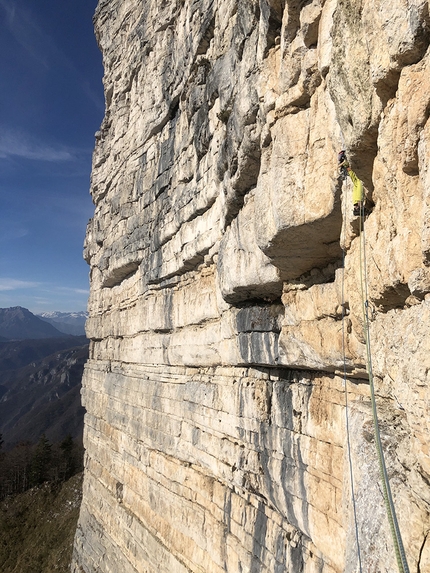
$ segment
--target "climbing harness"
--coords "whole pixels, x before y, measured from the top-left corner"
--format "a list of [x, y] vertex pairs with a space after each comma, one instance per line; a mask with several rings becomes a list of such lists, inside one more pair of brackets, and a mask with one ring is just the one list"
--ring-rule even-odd
[[[359, 206], [359, 244], [361, 296], [363, 319], [363, 326], [365, 341], [367, 362], [374, 429], [375, 440], [384, 500], [395, 552], [399, 573], [409, 573], [409, 569], [396, 514], [386, 467], [380, 434], [376, 403], [372, 363], [369, 320], [368, 285], [366, 253], [366, 245], [364, 221], [365, 213], [363, 196], [361, 195]], [[354, 489], [352, 477], [352, 465], [350, 453], [349, 428], [347, 404], [346, 371], [345, 341], [344, 324], [342, 325], [344, 364], [344, 374], [347, 427], [348, 452], [350, 459], [351, 486], [352, 490], [354, 514], [360, 573], [362, 571], [355, 503], [354, 498]], [[342, 281], [342, 322], [344, 323], [344, 286]], [[345, 252], [343, 248], [343, 275], [345, 267]], [[344, 215], [344, 226], [347, 220]], [[355, 187], [355, 179], [351, 178], [353, 182]], [[343, 161], [347, 161], [345, 156]]]

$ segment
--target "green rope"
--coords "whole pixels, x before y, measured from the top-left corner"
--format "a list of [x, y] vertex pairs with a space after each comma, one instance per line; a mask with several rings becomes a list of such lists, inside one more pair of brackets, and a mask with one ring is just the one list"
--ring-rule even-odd
[[380, 474], [383, 491], [383, 495], [395, 551], [399, 573], [409, 573], [409, 569], [398, 523], [385, 462], [380, 434], [375, 395], [371, 351], [368, 306], [367, 277], [364, 224], [364, 200], [360, 208], [360, 215], [359, 219], [360, 229], [360, 275], [363, 321], [363, 326], [365, 338], [367, 358], [367, 368], [369, 379], [370, 390], [374, 427], [375, 440], [378, 457]]
[[[342, 252], [342, 279], [341, 290], [342, 322], [342, 341], [343, 363], [343, 378], [345, 390], [345, 417], [347, 444], [347, 448], [349, 468], [351, 489], [351, 496], [352, 500], [355, 529], [355, 534], [357, 550], [357, 555], [359, 568], [359, 572], [362, 573], [362, 566], [360, 546], [355, 495], [355, 491], [351, 450], [349, 420], [349, 408], [347, 383], [346, 362], [345, 335], [345, 296], [344, 292], [345, 272], [345, 250], [343, 247]], [[344, 199], [344, 213], [343, 217], [344, 225], [344, 242], [346, 239], [346, 209], [347, 201], [345, 196]]]

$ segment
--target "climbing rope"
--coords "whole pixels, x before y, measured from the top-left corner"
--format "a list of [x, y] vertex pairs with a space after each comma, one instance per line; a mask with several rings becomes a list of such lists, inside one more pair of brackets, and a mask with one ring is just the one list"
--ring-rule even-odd
[[365, 244], [366, 246], [364, 220], [364, 201], [362, 201], [360, 207], [359, 221], [360, 269], [361, 297], [363, 317], [363, 326], [365, 339], [367, 359], [367, 370], [368, 374], [373, 417], [375, 441], [377, 450], [379, 465], [380, 475], [382, 483], [383, 495], [395, 551], [399, 573], [409, 573], [409, 569], [398, 523], [384, 457], [383, 449], [380, 434], [376, 404], [371, 351], [369, 320], [368, 285], [366, 254]]
[[[399, 573], [409, 573], [409, 569], [403, 544], [396, 514], [383, 452], [376, 405], [370, 340], [368, 290], [365, 231], [364, 224], [364, 216], [365, 214], [364, 203], [363, 199], [360, 204], [359, 222], [360, 238], [360, 274], [363, 320], [363, 326], [365, 338], [367, 359], [367, 369], [368, 373], [373, 416], [375, 440], [378, 456], [380, 473], [383, 489], [383, 495], [393, 541]], [[368, 53], [370, 53], [367, 36], [365, 33], [366, 44]], [[343, 149], [345, 149], [345, 140], [341, 131]]]
[[[345, 342], [345, 291], [344, 287], [345, 279], [345, 248], [342, 248], [342, 276], [341, 291], [342, 323], [342, 341], [343, 363], [343, 382], [345, 390], [345, 421], [346, 429], [347, 449], [349, 468], [352, 501], [355, 530], [355, 535], [359, 568], [359, 573], [362, 573], [362, 567], [357, 515], [354, 481], [350, 437], [349, 412], [348, 392], [347, 383], [346, 355]], [[345, 242], [346, 234], [346, 210], [347, 202], [345, 196], [343, 201], [344, 205], [343, 222], [344, 227], [343, 232], [343, 239]]]

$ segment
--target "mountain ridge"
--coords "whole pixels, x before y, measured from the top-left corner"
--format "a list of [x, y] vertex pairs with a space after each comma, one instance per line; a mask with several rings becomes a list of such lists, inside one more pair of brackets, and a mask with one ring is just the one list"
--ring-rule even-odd
[[[28, 359], [19, 368], [3, 369], [5, 365], [0, 358], [0, 432], [3, 436], [6, 449], [21, 441], [37, 441], [43, 433], [53, 442], [59, 441], [69, 434], [75, 439], [82, 440], [82, 434], [84, 410], [81, 404], [80, 396], [81, 382], [84, 365], [88, 357], [88, 344], [78, 344], [86, 339], [82, 337], [76, 337], [76, 341], [71, 337], [63, 340], [63, 346], [70, 345], [66, 348], [58, 348], [48, 355], [51, 345], [45, 355], [35, 360]], [[11, 346], [22, 344], [18, 341], [9, 343]], [[0, 355], [2, 349], [0, 344]]]
[[26, 308], [19, 306], [5, 308], [0, 308], [0, 336], [10, 340], [36, 339], [64, 337], [64, 333], [59, 330], [52, 325], [38, 317]]
[[80, 346], [88, 344], [88, 339], [84, 336], [64, 336], [60, 338], [36, 339], [12, 340], [0, 340], [0, 378], [2, 372], [23, 367], [30, 363], [40, 360], [56, 352], [60, 352], [74, 346]]
[[85, 325], [88, 315], [88, 313], [84, 311], [69, 312], [53, 311], [48, 312], [37, 313], [36, 316], [52, 325], [62, 333], [74, 335], [81, 335], [85, 334]]

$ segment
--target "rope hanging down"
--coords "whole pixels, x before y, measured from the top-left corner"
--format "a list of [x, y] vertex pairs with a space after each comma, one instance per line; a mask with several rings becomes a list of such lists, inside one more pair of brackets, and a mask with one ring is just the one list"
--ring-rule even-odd
[[[350, 477], [351, 493], [355, 530], [355, 535], [357, 551], [357, 555], [359, 568], [359, 573], [362, 573], [361, 551], [360, 548], [358, 526], [357, 513], [355, 497], [355, 491], [351, 450], [349, 423], [349, 408], [348, 395], [347, 378], [346, 363], [345, 334], [345, 290], [344, 286], [345, 280], [345, 249], [342, 247], [342, 277], [341, 292], [342, 324], [342, 341], [343, 363], [343, 382], [345, 390], [345, 418], [348, 460]], [[344, 239], [346, 235], [346, 207], [347, 203], [344, 199], [343, 228]]]
[[398, 523], [386, 466], [380, 434], [375, 395], [370, 338], [368, 293], [367, 290], [367, 271], [365, 241], [364, 218], [364, 207], [362, 203], [360, 210], [360, 274], [363, 320], [363, 325], [366, 345], [367, 363], [374, 427], [375, 441], [378, 455], [379, 467], [383, 490], [383, 495], [394, 546], [399, 573], [409, 573], [409, 569]]
[[[392, 536], [399, 573], [409, 573], [409, 569], [398, 523], [386, 466], [380, 434], [376, 404], [371, 351], [369, 320], [368, 288], [365, 233], [364, 220], [365, 212], [363, 190], [361, 182], [351, 170], [343, 150], [339, 155], [339, 162], [344, 178], [348, 173], [354, 184], [353, 196], [354, 206], [354, 215], [359, 215], [360, 276], [363, 325], [366, 349], [367, 363], [374, 428], [375, 441], [377, 452], [385, 506]], [[361, 572], [361, 560], [359, 556], [359, 563]], [[362, 193], [358, 197], [358, 188]], [[344, 364], [347, 362], [344, 354]], [[349, 446], [349, 435], [348, 437], [348, 448]], [[360, 181], [358, 185], [356, 180]]]

